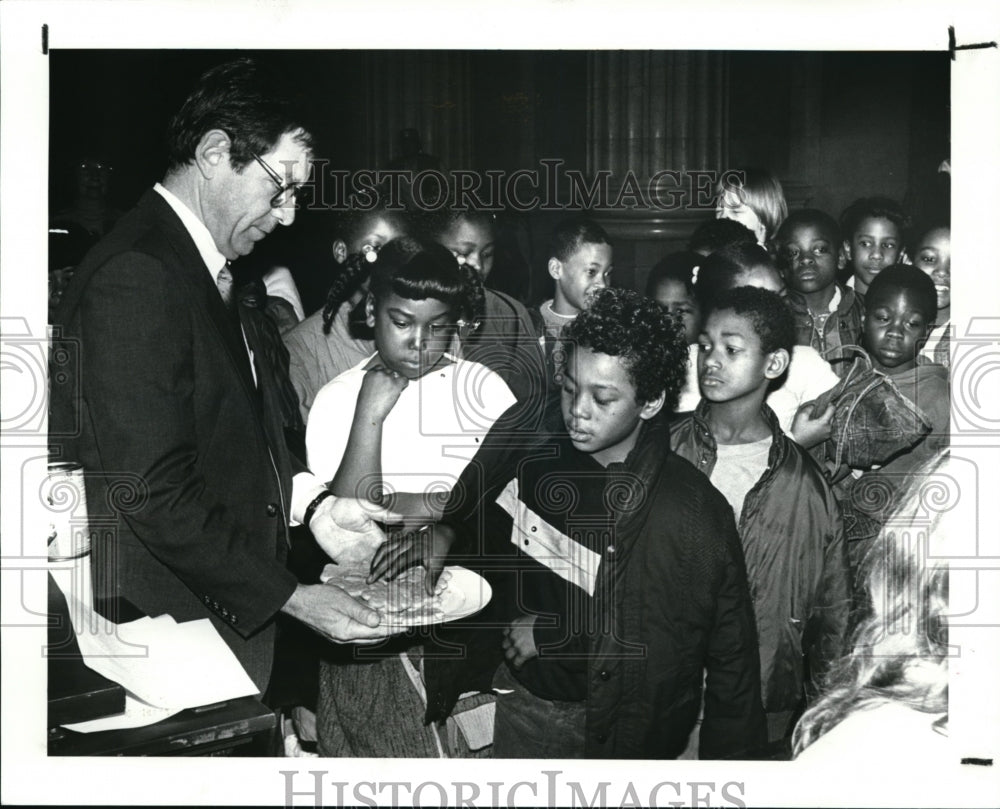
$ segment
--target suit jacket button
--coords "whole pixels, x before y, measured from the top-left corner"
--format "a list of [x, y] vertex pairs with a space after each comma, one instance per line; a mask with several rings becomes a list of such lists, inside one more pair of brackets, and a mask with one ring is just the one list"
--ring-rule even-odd
[[266, 512], [269, 517], [275, 517], [278, 512], [278, 508], [277, 504], [273, 503], [269, 503], [266, 508]]
[[610, 680], [611, 674], [606, 670], [602, 670], [599, 675], [601, 680], [606, 681]]
[[605, 744], [608, 738], [607, 734], [601, 733], [596, 736], [596, 741], [600, 744]]

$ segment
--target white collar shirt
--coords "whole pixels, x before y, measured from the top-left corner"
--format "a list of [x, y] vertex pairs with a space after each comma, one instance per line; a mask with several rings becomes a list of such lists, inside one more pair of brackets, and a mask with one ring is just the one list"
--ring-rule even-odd
[[153, 187], [155, 191], [160, 194], [178, 216], [194, 242], [202, 259], [212, 276], [213, 282], [217, 283], [218, 275], [227, 262], [226, 258], [218, 249], [208, 229], [191, 210], [187, 205], [160, 183], [156, 183]]
[[[177, 215], [194, 242], [197, 249], [215, 284], [218, 285], [218, 275], [227, 264], [225, 256], [219, 251], [209, 230], [187, 205], [160, 183], [155, 183], [154, 190], [160, 194]], [[255, 386], [258, 385], [254, 354], [248, 343], [245, 332], [241, 327], [244, 342], [250, 361], [250, 366]]]

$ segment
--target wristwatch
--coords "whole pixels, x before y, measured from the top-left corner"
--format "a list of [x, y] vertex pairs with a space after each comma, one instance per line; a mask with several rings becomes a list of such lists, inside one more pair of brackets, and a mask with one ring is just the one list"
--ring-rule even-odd
[[333, 492], [328, 489], [324, 489], [309, 503], [305, 510], [303, 518], [303, 524], [308, 527], [317, 509], [322, 502], [329, 497], [333, 496]]

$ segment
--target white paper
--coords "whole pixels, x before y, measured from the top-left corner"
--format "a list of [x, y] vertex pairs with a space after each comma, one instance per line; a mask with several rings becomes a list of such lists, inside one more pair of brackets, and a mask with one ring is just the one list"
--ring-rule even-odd
[[120, 684], [138, 700], [147, 705], [168, 711], [161, 718], [181, 710], [260, 693], [256, 686], [208, 618], [178, 624], [170, 615], [148, 617], [117, 625], [100, 616], [77, 598], [73, 589], [63, 589], [84, 663], [99, 674]]
[[150, 725], [179, 713], [181, 709], [170, 709], [153, 706], [139, 699], [127, 691], [125, 697], [125, 712], [83, 722], [62, 725], [62, 727], [76, 732], [87, 733], [109, 730], [136, 728]]

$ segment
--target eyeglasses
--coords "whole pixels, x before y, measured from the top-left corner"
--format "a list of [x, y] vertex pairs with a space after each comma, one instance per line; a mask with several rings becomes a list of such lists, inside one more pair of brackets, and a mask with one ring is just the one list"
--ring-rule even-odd
[[264, 170], [279, 189], [277, 193], [270, 199], [270, 206], [272, 209], [280, 207], [290, 201], [293, 205], [296, 204], [299, 188], [291, 186], [286, 186], [283, 181], [281, 176], [259, 156], [254, 153], [250, 153], [253, 158]]

